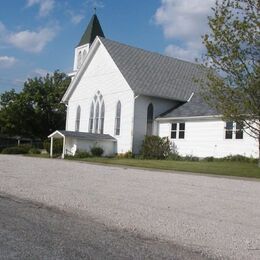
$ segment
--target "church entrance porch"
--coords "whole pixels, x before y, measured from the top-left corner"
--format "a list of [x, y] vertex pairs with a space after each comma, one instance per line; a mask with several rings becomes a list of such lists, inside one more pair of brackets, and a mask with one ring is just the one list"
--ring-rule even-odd
[[67, 155], [74, 156], [77, 151], [83, 151], [90, 152], [92, 147], [101, 147], [104, 151], [104, 156], [109, 156], [113, 155], [117, 152], [116, 149], [117, 140], [113, 137], [107, 134], [99, 134], [91, 133], [79, 132], [60, 130], [55, 131], [47, 137], [51, 139], [50, 152], [50, 157], [53, 158], [53, 139], [63, 139], [63, 143], [62, 156], [60, 157], [64, 158], [66, 154]]

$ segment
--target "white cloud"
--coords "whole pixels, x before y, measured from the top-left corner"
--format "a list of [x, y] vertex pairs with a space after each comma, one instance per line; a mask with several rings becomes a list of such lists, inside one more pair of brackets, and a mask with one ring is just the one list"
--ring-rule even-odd
[[2, 43], [4, 41], [7, 31], [5, 26], [0, 20], [0, 43]]
[[180, 47], [172, 44], [169, 44], [165, 49], [165, 54], [172, 57], [182, 59], [182, 60], [195, 61], [195, 59], [199, 56], [199, 52], [196, 50], [192, 50], [194, 49]]
[[16, 33], [10, 33], [8, 37], [7, 38], [7, 42], [8, 42], [14, 46], [28, 52], [31, 52], [36, 53], [41, 52], [48, 42], [49, 42], [55, 37], [57, 32], [57, 28], [53, 27], [54, 28], [43, 28], [36, 32], [27, 30], [18, 32]]
[[9, 68], [13, 66], [17, 61], [17, 59], [13, 57], [9, 56], [0, 56], [0, 68]]
[[84, 18], [86, 16], [82, 13], [78, 13], [77, 15], [74, 11], [71, 10], [68, 10], [66, 13], [69, 15], [71, 22], [75, 25], [79, 24]]
[[81, 22], [84, 18], [84, 15], [80, 14], [75, 14], [71, 16], [71, 21], [73, 24], [77, 24]]
[[50, 74], [52, 73], [48, 71], [48, 70], [40, 68], [38, 68], [34, 70], [33, 73], [34, 74], [36, 74], [36, 76], [40, 76], [43, 77], [47, 75], [49, 73]]
[[215, 0], [161, 0], [161, 6], [157, 10], [154, 17], [156, 24], [162, 27], [164, 35], [166, 39], [172, 39], [182, 43], [181, 47], [177, 45], [171, 44], [167, 46], [165, 50], [166, 54], [184, 59], [193, 61], [195, 57], [198, 58], [200, 57], [203, 47], [201, 41], [201, 35], [208, 31], [207, 17], [211, 12], [211, 7], [214, 6]]
[[53, 9], [55, 5], [55, 1], [53, 0], [27, 0], [27, 7], [31, 7], [35, 5], [39, 5], [39, 16], [42, 17], [47, 16]]
[[0, 33], [4, 33], [6, 30], [5, 26], [0, 20]]
[[103, 1], [101, 0], [86, 0], [86, 4], [92, 6], [94, 8], [103, 8], [105, 6]]

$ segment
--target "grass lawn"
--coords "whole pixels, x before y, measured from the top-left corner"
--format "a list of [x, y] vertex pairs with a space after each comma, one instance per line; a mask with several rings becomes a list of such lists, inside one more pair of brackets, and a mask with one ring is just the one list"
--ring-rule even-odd
[[211, 162], [201, 161], [197, 162], [183, 161], [157, 160], [151, 160], [129, 159], [105, 158], [87, 158], [83, 159], [71, 158], [69, 159], [89, 162], [116, 165], [121, 165], [137, 167], [146, 168], [181, 171], [198, 173], [202, 173], [220, 175], [230, 176], [243, 177], [260, 178], [260, 169], [255, 163], [241, 162], [235, 162], [223, 161]]

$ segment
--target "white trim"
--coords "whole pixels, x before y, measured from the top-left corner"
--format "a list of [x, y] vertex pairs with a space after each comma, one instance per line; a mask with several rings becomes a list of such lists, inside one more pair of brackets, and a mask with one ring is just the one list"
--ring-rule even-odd
[[192, 98], [194, 94], [194, 93], [193, 91], [190, 97], [187, 102], [191, 102], [190, 101]]
[[66, 158], [65, 157], [65, 151], [66, 141], [66, 137], [64, 136], [63, 140], [63, 144], [62, 155], [62, 159]]
[[91, 46], [86, 58], [83, 62], [83, 63], [77, 72], [75, 76], [70, 84], [63, 97], [61, 101], [61, 103], [67, 103], [69, 99], [76, 87], [87, 67], [90, 63], [94, 55], [101, 44], [101, 42], [98, 37], [97, 37]]
[[77, 71], [74, 71], [67, 73], [68, 77], [74, 77], [76, 75]]
[[53, 137], [51, 137], [50, 148], [50, 156], [52, 159], [53, 155]]
[[52, 138], [55, 134], [59, 134], [60, 136], [64, 138], [65, 137], [62, 133], [57, 130], [56, 131], [49, 135], [48, 138]]
[[212, 115], [210, 116], [201, 116], [185, 117], [176, 117], [160, 118], [161, 117], [154, 119], [157, 121], [168, 121], [175, 120], [173, 121], [180, 120], [193, 120], [208, 119], [218, 119], [222, 118], [222, 115]]

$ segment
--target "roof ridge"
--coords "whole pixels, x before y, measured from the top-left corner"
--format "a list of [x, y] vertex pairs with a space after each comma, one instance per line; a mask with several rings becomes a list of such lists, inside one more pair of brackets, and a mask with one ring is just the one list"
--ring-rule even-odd
[[102, 43], [129, 85], [134, 92], [134, 93], [163, 98], [167, 98], [172, 100], [187, 101], [190, 97], [192, 92], [198, 91], [198, 84], [193, 78], [199, 78], [197, 79], [205, 78], [205, 74], [202, 67], [198, 64], [193, 63], [186, 61], [163, 55], [159, 53], [145, 50], [141, 48], [132, 46], [112, 40], [98, 37], [98, 40]]
[[165, 55], [161, 53], [154, 51], [147, 50], [143, 48], [130, 45], [131, 44], [122, 43], [118, 41], [112, 40], [111, 39], [99, 36], [96, 36], [102, 41], [108, 41], [112, 42], [132, 48], [140, 50], [145, 52], [150, 53], [161, 56], [165, 58], [166, 58], [178, 61], [185, 63], [191, 64], [199, 67], [201, 65], [199, 64], [194, 62], [188, 61], [173, 57]]

